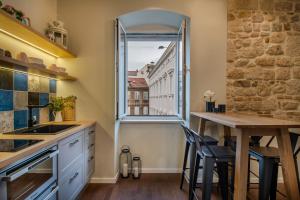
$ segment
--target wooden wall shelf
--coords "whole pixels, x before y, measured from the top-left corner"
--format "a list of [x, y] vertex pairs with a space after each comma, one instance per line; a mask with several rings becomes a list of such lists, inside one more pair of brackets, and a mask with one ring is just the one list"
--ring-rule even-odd
[[13, 37], [26, 43], [47, 53], [59, 58], [73, 58], [77, 57], [71, 52], [67, 50], [61, 46], [51, 41], [45, 36], [39, 33], [33, 29], [29, 27], [24, 25], [17, 20], [12, 17], [4, 11], [0, 9], [0, 32], [2, 32]]
[[61, 80], [74, 81], [78, 80], [76, 78], [69, 75], [65, 73], [57, 72], [44, 68], [27, 63], [14, 59], [8, 57], [0, 56], [0, 66], [4, 68], [26, 72], [37, 75], [44, 76], [51, 78], [55, 78]]

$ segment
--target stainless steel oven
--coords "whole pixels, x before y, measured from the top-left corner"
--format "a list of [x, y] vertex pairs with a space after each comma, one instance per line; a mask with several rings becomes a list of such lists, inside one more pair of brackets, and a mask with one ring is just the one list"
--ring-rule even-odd
[[58, 189], [57, 182], [57, 160], [58, 152], [57, 146], [53, 146], [49, 148], [45, 148], [40, 151], [17, 162], [9, 166], [4, 169], [0, 170], [0, 200], [22, 200], [24, 199], [29, 200], [46, 199], [50, 200], [56, 199], [56, 194]]

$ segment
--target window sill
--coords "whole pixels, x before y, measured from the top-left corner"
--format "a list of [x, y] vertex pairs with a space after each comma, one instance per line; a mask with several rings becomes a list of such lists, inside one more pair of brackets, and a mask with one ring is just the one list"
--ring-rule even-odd
[[126, 116], [120, 120], [121, 123], [126, 124], [131, 124], [129, 123], [136, 124], [140, 123], [143, 124], [162, 124], [167, 123], [165, 124], [175, 123], [177, 124], [183, 122], [183, 120], [175, 116], [155, 117], [147, 116], [148, 117], [142, 116]]

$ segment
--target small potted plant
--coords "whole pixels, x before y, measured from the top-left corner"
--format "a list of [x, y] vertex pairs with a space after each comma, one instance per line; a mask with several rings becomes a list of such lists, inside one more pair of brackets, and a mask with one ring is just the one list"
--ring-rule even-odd
[[62, 97], [51, 97], [51, 104], [50, 102], [49, 107], [55, 119], [54, 121], [56, 122], [60, 122], [64, 121], [62, 119], [62, 111], [64, 107], [64, 98]]
[[213, 111], [215, 107], [215, 102], [213, 98], [214, 98], [215, 94], [216, 93], [210, 90], [208, 90], [204, 92], [204, 98], [206, 102], [206, 112], [213, 112]]

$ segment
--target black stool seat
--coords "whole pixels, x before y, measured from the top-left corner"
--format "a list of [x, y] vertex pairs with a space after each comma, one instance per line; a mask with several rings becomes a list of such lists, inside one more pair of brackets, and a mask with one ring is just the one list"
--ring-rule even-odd
[[204, 145], [204, 142], [209, 145], [217, 145], [218, 144], [218, 140], [217, 140], [212, 137], [208, 136], [205, 136], [203, 137], [204, 141], [200, 141], [200, 144], [203, 145]]
[[203, 146], [201, 152], [198, 152], [203, 154], [203, 156], [210, 157], [215, 157], [217, 159], [221, 159], [219, 158], [226, 159], [234, 159], [235, 157], [235, 153], [230, 147], [224, 146], [211, 146], [210, 145], [209, 150], [207, 146]]
[[266, 158], [269, 158], [280, 159], [279, 155], [278, 148], [272, 147], [250, 147], [250, 148], [249, 152], [251, 156], [257, 157], [258, 156]]

